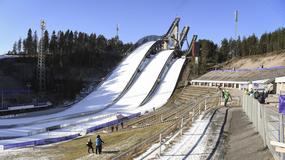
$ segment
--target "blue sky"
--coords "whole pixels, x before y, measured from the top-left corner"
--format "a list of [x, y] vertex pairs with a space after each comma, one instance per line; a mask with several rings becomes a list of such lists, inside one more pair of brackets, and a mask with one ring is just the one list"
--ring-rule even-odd
[[47, 23], [47, 28], [50, 32], [53, 30], [65, 30], [70, 29], [90, 33], [102, 34], [109, 38], [114, 36], [116, 32], [116, 24], [118, 23], [120, 27], [120, 38], [125, 42], [134, 42], [144, 36], [153, 34], [160, 35], [164, 34], [175, 17], [177, 16], [181, 17], [180, 26], [189, 25], [190, 27], [189, 40], [193, 34], [197, 34], [199, 38], [206, 38], [218, 43], [224, 38], [229, 38], [234, 36], [234, 12], [237, 8], [240, 12], [239, 21], [239, 36], [247, 36], [253, 33], [259, 36], [261, 33], [273, 31], [280, 27], [285, 27], [285, 0], [0, 0], [0, 55], [11, 49], [14, 42], [20, 38], [25, 37], [29, 28], [33, 30], [40, 30], [39, 24], [41, 19], [45, 19]]

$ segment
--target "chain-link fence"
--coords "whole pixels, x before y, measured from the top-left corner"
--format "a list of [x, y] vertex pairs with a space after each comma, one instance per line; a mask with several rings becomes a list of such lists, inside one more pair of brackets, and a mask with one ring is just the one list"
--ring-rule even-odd
[[284, 142], [284, 128], [283, 115], [278, 112], [277, 108], [273, 108], [275, 107], [267, 104], [262, 104], [257, 100], [254, 97], [246, 95], [243, 95], [243, 101], [242, 106], [244, 111], [249, 118], [249, 119], [253, 124], [255, 128], [255, 129], [261, 136], [263, 140], [263, 143], [264, 147], [268, 147], [274, 158], [274, 159], [279, 160], [284, 160], [283, 155], [278, 152], [275, 151], [275, 147], [271, 145], [270, 146], [270, 141]]

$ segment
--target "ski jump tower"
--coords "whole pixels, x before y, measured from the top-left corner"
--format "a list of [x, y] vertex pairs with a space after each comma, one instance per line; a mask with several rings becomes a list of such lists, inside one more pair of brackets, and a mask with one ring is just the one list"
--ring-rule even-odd
[[163, 49], [174, 49], [177, 44], [178, 44], [179, 37], [177, 36], [179, 36], [178, 31], [179, 33], [179, 23], [180, 19], [178, 16], [173, 22], [171, 26], [167, 32], [163, 37], [163, 41], [162, 46]]
[[178, 17], [176, 17], [171, 26], [167, 32], [163, 37], [162, 42], [162, 49], [181, 49], [185, 40], [187, 39], [187, 35], [189, 31], [189, 26], [185, 26], [182, 30], [180, 34], [179, 33], [179, 26], [180, 18]]

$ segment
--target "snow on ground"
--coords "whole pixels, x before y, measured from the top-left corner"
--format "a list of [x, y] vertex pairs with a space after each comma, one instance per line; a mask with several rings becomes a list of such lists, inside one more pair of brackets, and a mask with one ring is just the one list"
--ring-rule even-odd
[[0, 141], [0, 145], [2, 144], [19, 143], [36, 140], [40, 139], [53, 138], [61, 137], [78, 134], [85, 134], [87, 128], [88, 128], [99, 125], [100, 124], [106, 123], [116, 119], [118, 118], [115, 116], [111, 116], [109, 117], [100, 119], [102, 120], [97, 120], [91, 121], [87, 123], [84, 123], [84, 125], [76, 125], [60, 129], [54, 131], [46, 132], [43, 133], [25, 137], [13, 139], [3, 140]]
[[[173, 51], [169, 50], [167, 51], [163, 51], [155, 56], [149, 63], [131, 88], [132, 94], [125, 93], [126, 98], [135, 98], [135, 100], [127, 100], [127, 102], [132, 102], [131, 104], [123, 105], [115, 105], [110, 107], [99, 113], [82, 117], [77, 117], [70, 119], [65, 120], [60, 118], [54, 118], [39, 120], [33, 123], [36, 124], [2, 130], [4, 129], [0, 129], [0, 135], [2, 136], [7, 135], [7, 132], [12, 133], [16, 136], [22, 136], [33, 135], [31, 136], [8, 140], [4, 140], [0, 141], [0, 144], [3, 144], [19, 142], [23, 142], [31, 140], [46, 138], [53, 138], [61, 136], [65, 136], [78, 133], [82, 133], [88, 128], [111, 121], [116, 119], [116, 116], [109, 116], [118, 112], [126, 112], [126, 115], [140, 111], [152, 109], [151, 105], [141, 107], [138, 111], [138, 106], [144, 98], [149, 92], [156, 80], [156, 78], [163, 67], [166, 61], [170, 55]], [[162, 102], [166, 103], [168, 99], [171, 95], [174, 89], [182, 67], [185, 60], [183, 59], [179, 59], [174, 61], [175, 62], [170, 68], [162, 82], [158, 87], [159, 88], [155, 96], [150, 100], [154, 101], [151, 103], [157, 107], [164, 105], [158, 102], [162, 101]], [[61, 125], [65, 127], [48, 133], [37, 134], [46, 130], [45, 128], [57, 125]], [[135, 90], [140, 91], [143, 95], [136, 96]], [[29, 118], [28, 119], [34, 120], [39, 117]], [[103, 118], [98, 117], [99, 115], [103, 115]], [[135, 89], [132, 91], [133, 86]], [[23, 119], [19, 118], [18, 121]], [[150, 80], [148, 79], [153, 78]]]
[[139, 111], [141, 112], [145, 111], [149, 111], [149, 112], [153, 110], [153, 107], [157, 108], [156, 109], [162, 106], [167, 103], [168, 99], [171, 97], [172, 93], [174, 90], [182, 68], [185, 61], [185, 59], [181, 58], [176, 60], [175, 61], [170, 67], [164, 78], [160, 83], [158, 88], [155, 93], [148, 102], [144, 105], [138, 108]]
[[[195, 160], [206, 159], [213, 149], [218, 139], [219, 134], [225, 114], [225, 110], [218, 110], [214, 116], [210, 124], [210, 118], [213, 112], [208, 112], [207, 114], [203, 113], [199, 117], [192, 125], [191, 128], [186, 131], [184, 131], [182, 136], [178, 136], [172, 141], [167, 141], [166, 144], [174, 144], [171, 146], [167, 146], [163, 145], [161, 148], [161, 155], [159, 159], [168, 160], [172, 159], [176, 160], [187, 159]], [[143, 154], [135, 159], [140, 159], [144, 157], [147, 159], [158, 159], [159, 149], [155, 150], [159, 145], [160, 144], [155, 144]], [[203, 132], [207, 129], [204, 135]], [[209, 123], [209, 127], [207, 128], [208, 123]]]
[[[26, 136], [31, 134], [29, 133], [34, 133], [38, 131], [44, 130], [51, 126], [71, 124], [78, 123], [82, 124], [82, 122], [86, 122], [94, 119], [93, 117], [104, 115], [106, 116], [118, 112], [126, 112], [130, 111], [131, 107], [137, 107], [150, 91], [157, 78], [160, 71], [164, 65], [166, 61], [172, 52], [171, 50], [167, 50], [157, 54], [157, 55], [144, 70], [141, 75], [126, 94], [114, 105], [96, 114], [90, 115], [86, 117], [77, 117], [72, 119], [53, 121], [47, 121], [46, 123], [40, 122], [35, 123], [32, 125], [7, 129], [6, 128], [4, 132], [9, 131], [20, 134], [18, 136]], [[137, 113], [139, 111], [133, 110], [133, 113]], [[6, 136], [2, 134], [0, 130], [0, 136]], [[157, 69], [151, 69], [155, 67]]]
[[0, 55], [0, 60], [3, 59], [13, 57], [15, 56], [7, 55]]
[[13, 125], [11, 124], [19, 125], [27, 123], [42, 122], [40, 121], [50, 120], [54, 119], [59, 120], [65, 117], [65, 116], [69, 116], [74, 114], [78, 114], [86, 112], [91, 112], [95, 113], [105, 108], [110, 104], [111, 104], [114, 99], [118, 97], [121, 92], [122, 92], [133, 75], [149, 49], [155, 42], [151, 41], [146, 43], [139, 47], [135, 50], [114, 70], [110, 76], [100, 87], [85, 98], [71, 107], [61, 112], [49, 115], [40, 116], [36, 117], [32, 117], [9, 119], [0, 119], [0, 125]]
[[167, 60], [173, 52], [173, 50], [166, 50], [158, 53], [152, 60], [145, 68], [142, 72], [141, 74], [124, 96], [116, 103], [105, 111], [102, 112], [106, 112], [110, 110], [123, 112], [127, 112], [134, 108], [138, 107], [141, 103], [144, 100], [151, 90], [157, 79]]

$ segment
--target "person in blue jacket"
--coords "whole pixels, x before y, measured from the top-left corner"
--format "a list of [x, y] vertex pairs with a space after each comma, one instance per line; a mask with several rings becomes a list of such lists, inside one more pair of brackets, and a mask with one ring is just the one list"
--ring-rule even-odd
[[102, 143], [104, 143], [104, 142], [100, 137], [100, 135], [97, 135], [96, 142], [96, 155], [97, 153], [101, 154], [102, 150]]

